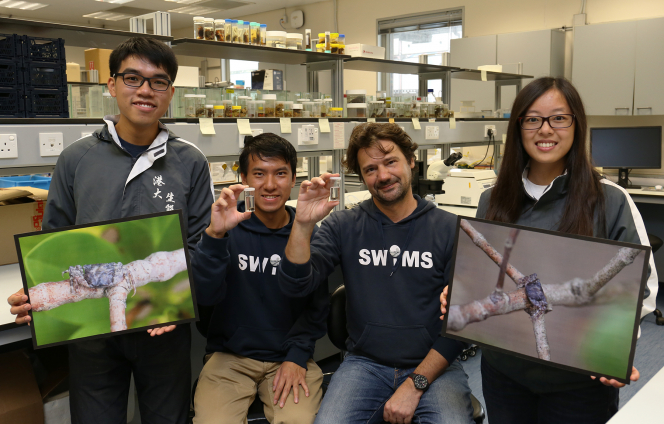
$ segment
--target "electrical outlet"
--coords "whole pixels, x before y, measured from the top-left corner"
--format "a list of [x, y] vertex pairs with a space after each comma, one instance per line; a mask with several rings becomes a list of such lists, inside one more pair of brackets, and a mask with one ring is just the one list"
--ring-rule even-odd
[[493, 133], [494, 138], [496, 134], [496, 129], [495, 125], [485, 125], [484, 128], [484, 137], [488, 137], [488, 130], [491, 129]]
[[58, 156], [63, 150], [64, 146], [62, 133], [39, 133], [39, 139], [40, 155], [43, 157]]
[[17, 141], [17, 134], [0, 134], [0, 159], [7, 159], [18, 158]]
[[318, 137], [319, 131], [316, 125], [302, 125], [298, 130], [298, 145], [311, 145], [318, 144]]
[[437, 126], [426, 126], [425, 129], [425, 139], [430, 140], [435, 140], [439, 139], [439, 127]]

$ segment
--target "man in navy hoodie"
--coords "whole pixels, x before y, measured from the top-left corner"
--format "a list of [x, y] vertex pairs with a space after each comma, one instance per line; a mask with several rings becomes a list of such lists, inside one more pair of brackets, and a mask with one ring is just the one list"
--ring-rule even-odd
[[347, 293], [347, 324], [349, 336], [346, 342], [349, 354], [333, 377], [316, 420], [317, 424], [349, 424], [387, 421], [391, 423], [472, 423], [472, 410], [467, 377], [457, 358], [464, 344], [440, 336], [441, 326], [438, 295], [447, 284], [450, 271], [456, 225], [456, 217], [413, 195], [410, 184], [417, 146], [398, 125], [370, 123], [357, 126], [352, 133], [345, 163], [346, 169], [361, 176], [373, 197], [353, 209], [334, 213], [323, 221], [319, 231], [311, 238], [317, 222], [324, 218], [338, 202], [329, 202], [330, 173], [301, 183], [296, 217], [279, 271], [279, 283], [283, 291], [292, 297], [305, 296], [317, 290], [336, 265], [341, 265]]
[[[212, 207], [210, 226], [204, 232], [192, 261], [198, 302], [203, 305], [215, 305], [208, 332], [207, 352], [212, 354], [201, 372], [195, 396], [195, 423], [246, 423], [247, 412], [257, 393], [263, 403], [266, 417], [270, 423], [311, 424], [319, 408], [322, 395], [322, 372], [312, 359], [316, 340], [325, 334], [329, 303], [327, 283], [307, 295], [296, 299], [289, 298], [280, 291], [277, 280], [277, 268], [289, 237], [296, 210], [285, 205], [295, 183], [297, 156], [294, 147], [286, 140], [274, 134], [267, 133], [254, 137], [247, 137], [239, 162], [243, 185], [235, 185], [224, 189]], [[255, 212], [245, 211], [245, 203], [236, 201], [247, 185], [255, 189]], [[300, 395], [300, 385], [305, 396]]]

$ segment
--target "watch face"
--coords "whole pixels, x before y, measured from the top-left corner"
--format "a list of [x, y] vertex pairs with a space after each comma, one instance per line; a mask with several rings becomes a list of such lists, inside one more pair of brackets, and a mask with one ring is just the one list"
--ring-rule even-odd
[[417, 389], [424, 390], [428, 387], [428, 381], [425, 376], [422, 375], [412, 374], [412, 378], [415, 386]]

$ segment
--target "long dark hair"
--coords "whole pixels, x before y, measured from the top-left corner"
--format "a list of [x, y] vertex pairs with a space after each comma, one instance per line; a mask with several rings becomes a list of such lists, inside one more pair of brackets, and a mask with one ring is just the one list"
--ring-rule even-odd
[[600, 234], [594, 234], [594, 218], [597, 214], [600, 231], [605, 232], [605, 201], [599, 175], [592, 166], [587, 150], [587, 120], [582, 101], [579, 94], [570, 82], [563, 78], [542, 77], [533, 81], [519, 92], [514, 102], [508, 127], [504, 158], [497, 179], [497, 183], [492, 190], [486, 218], [495, 221], [513, 223], [517, 221], [522, 212], [525, 196], [522, 180], [522, 174], [530, 158], [523, 145], [519, 120], [537, 99], [551, 89], [556, 89], [564, 96], [575, 118], [574, 142], [566, 157], [566, 169], [568, 174], [567, 197], [563, 215], [558, 225], [558, 231], [574, 234], [592, 236], [604, 236]]

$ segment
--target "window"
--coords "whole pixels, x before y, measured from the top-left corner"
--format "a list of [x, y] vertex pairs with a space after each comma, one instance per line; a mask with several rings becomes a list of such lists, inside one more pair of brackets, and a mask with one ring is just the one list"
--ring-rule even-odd
[[[450, 51], [450, 40], [463, 37], [463, 8], [460, 8], [418, 15], [386, 19], [378, 21], [378, 44], [386, 48], [386, 59], [418, 63], [421, 55], [427, 55], [427, 63], [442, 65], [442, 53]], [[385, 90], [392, 93], [392, 95], [417, 94], [419, 90], [419, 79], [417, 75], [401, 74], [386, 74], [379, 77], [379, 90]], [[442, 89], [442, 80], [428, 80], [428, 88], [433, 88], [437, 97]]]
[[245, 81], [245, 86], [247, 87], [251, 86], [251, 72], [258, 70], [258, 62], [252, 61], [234, 60], [230, 60], [230, 78], [229, 82], [235, 83], [237, 80], [241, 80]]

